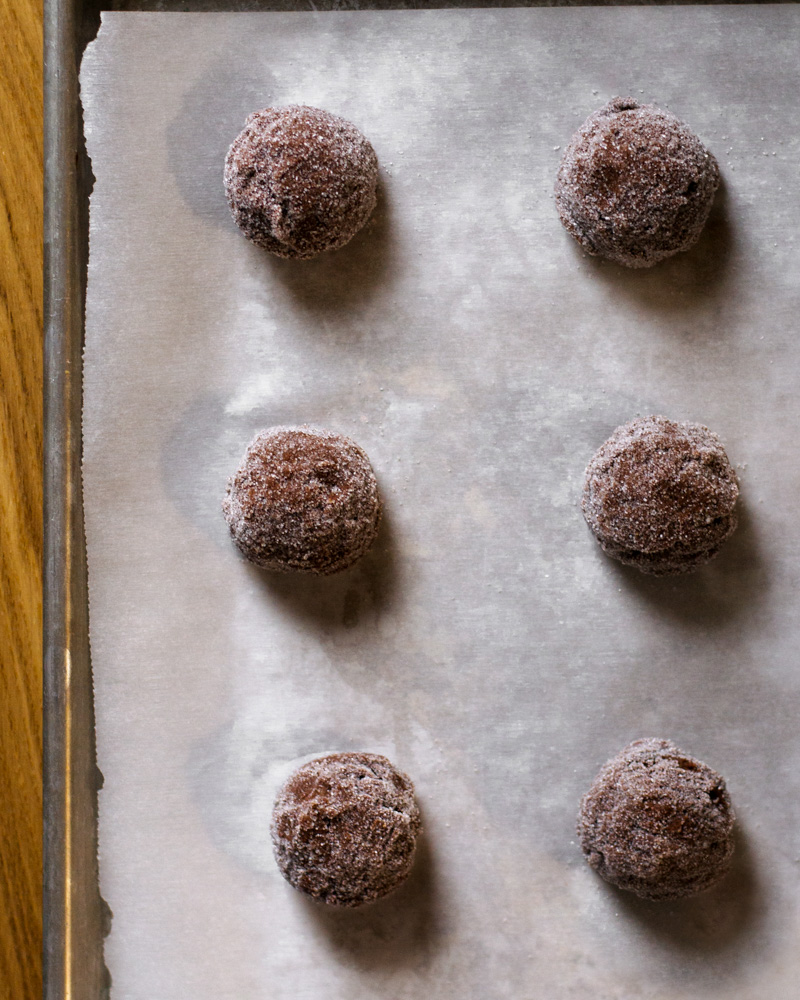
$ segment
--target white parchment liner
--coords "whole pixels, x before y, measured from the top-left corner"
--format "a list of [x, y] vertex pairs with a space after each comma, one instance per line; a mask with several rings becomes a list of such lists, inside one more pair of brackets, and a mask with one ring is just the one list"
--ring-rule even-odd
[[[85, 497], [99, 760], [101, 889], [115, 916], [106, 949], [115, 1000], [613, 1000], [780, 1000], [796, 996], [800, 977], [800, 745], [799, 462], [800, 288], [797, 98], [800, 88], [800, 9], [790, 6], [294, 14], [107, 14], [81, 69], [87, 138], [94, 171], [85, 371]], [[656, 102], [684, 118], [719, 157], [725, 184], [699, 247], [648, 272], [631, 272], [586, 257], [559, 226], [551, 190], [562, 149], [587, 114], [618, 93]], [[604, 885], [584, 863], [573, 834], [577, 803], [600, 764], [631, 738], [665, 735], [725, 774], [740, 820], [736, 867], [727, 881], [704, 896], [678, 904], [646, 904]], [[616, 425], [646, 412], [703, 422], [721, 435], [742, 479], [742, 525], [714, 564], [689, 578], [658, 581], [618, 567], [600, 553], [577, 509], [585, 462]], [[386, 521], [374, 551], [350, 572], [324, 580], [268, 575], [245, 565], [229, 542], [219, 506], [226, 480], [256, 429], [306, 421], [352, 435], [370, 455], [386, 500]], [[426, 831], [412, 879], [393, 897], [360, 912], [325, 911], [293, 891], [276, 872], [266, 831], [275, 787], [294, 762], [332, 748], [383, 751], [415, 780]], [[374, 143], [381, 165], [380, 204], [369, 226], [348, 247], [311, 262], [277, 261], [245, 242], [230, 222], [220, 182], [224, 152], [253, 108], [291, 102], [321, 106], [354, 121]]]

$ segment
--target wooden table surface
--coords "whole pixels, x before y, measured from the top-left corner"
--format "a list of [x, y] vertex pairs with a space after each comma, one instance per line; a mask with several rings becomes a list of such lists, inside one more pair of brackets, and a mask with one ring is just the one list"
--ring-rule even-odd
[[42, 356], [42, 15], [40, 0], [0, 0], [0, 1000], [33, 1000], [41, 997], [41, 716]]

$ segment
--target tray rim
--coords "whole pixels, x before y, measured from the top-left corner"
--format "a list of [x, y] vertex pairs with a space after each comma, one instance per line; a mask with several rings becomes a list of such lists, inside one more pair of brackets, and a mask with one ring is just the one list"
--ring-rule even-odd
[[44, 185], [44, 439], [43, 680], [43, 958], [44, 996], [49, 1000], [86, 1000], [108, 996], [108, 981], [102, 958], [104, 917], [97, 876], [96, 811], [99, 773], [95, 763], [93, 703], [88, 640], [88, 598], [81, 490], [81, 365], [87, 240], [81, 240], [82, 222], [88, 211], [81, 194], [82, 140], [78, 86], [80, 20], [87, 7], [78, 0], [46, 0], [44, 7]]

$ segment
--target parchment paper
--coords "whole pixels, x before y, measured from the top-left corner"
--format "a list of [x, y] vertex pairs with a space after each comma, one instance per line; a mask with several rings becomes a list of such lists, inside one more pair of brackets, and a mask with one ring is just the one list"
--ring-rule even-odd
[[[106, 950], [114, 1000], [495, 1000], [791, 1000], [800, 983], [800, 665], [799, 563], [800, 285], [797, 104], [800, 87], [800, 11], [793, 6], [297, 14], [107, 14], [81, 69], [86, 129], [94, 173], [85, 370], [85, 496], [99, 764], [101, 889], [114, 915]], [[725, 185], [697, 249], [643, 273], [587, 258], [559, 226], [551, 191], [562, 148], [586, 116], [617, 93], [657, 102], [689, 122], [720, 160]], [[725, 774], [739, 819], [736, 868], [716, 890], [680, 904], [643, 903], [606, 885], [584, 863], [573, 832], [578, 801], [603, 761], [637, 736], [666, 736]], [[577, 508], [585, 463], [618, 424], [648, 412], [705, 423], [721, 435], [742, 479], [741, 527], [715, 562], [689, 578], [657, 580], [621, 568], [601, 554]], [[322, 580], [266, 574], [247, 565], [231, 546], [219, 507], [225, 483], [257, 429], [308, 422], [352, 435], [371, 456], [386, 502], [386, 520], [375, 550], [348, 573]], [[275, 788], [298, 761], [335, 748], [382, 751], [414, 778], [426, 829], [412, 878], [395, 896], [362, 911], [324, 910], [283, 882], [272, 860], [267, 827]], [[253, 108], [297, 102], [324, 107], [355, 122], [373, 142], [382, 165], [380, 204], [370, 224], [348, 247], [311, 262], [278, 261], [247, 243], [230, 222], [221, 184], [223, 154]]]

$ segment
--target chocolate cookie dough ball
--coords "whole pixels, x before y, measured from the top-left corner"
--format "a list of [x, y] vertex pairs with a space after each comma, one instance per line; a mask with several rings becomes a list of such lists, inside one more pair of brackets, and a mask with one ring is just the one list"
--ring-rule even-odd
[[687, 422], [676, 423], [662, 416], [650, 416], [636, 419], [616, 429], [591, 460], [586, 470], [582, 509], [587, 522], [606, 554], [655, 576], [689, 572], [711, 559], [738, 524], [735, 508], [739, 492], [737, 479], [718, 436], [703, 426]]
[[363, 227], [375, 206], [378, 165], [373, 146], [353, 124], [324, 110], [303, 106], [272, 107], [252, 113], [230, 148], [225, 161], [224, 184], [233, 219], [248, 239], [275, 255], [288, 258], [313, 258], [321, 252], [343, 246]]
[[657, 900], [691, 896], [710, 887], [727, 873], [734, 848], [732, 833], [734, 814], [723, 778], [708, 766], [683, 753], [673, 743], [662, 739], [641, 739], [630, 744], [603, 766], [581, 803], [578, 821], [578, 835], [589, 864], [606, 880], [641, 897]]
[[720, 180], [717, 161], [688, 127], [668, 111], [627, 98], [614, 98], [586, 120], [567, 146], [559, 169], [555, 189], [557, 207], [563, 225], [585, 250], [632, 268], [648, 267], [680, 251], [688, 250], [697, 240], [706, 221]]
[[260, 432], [248, 447], [240, 467], [229, 482], [222, 507], [235, 544], [247, 559], [265, 569], [330, 574], [348, 568], [369, 549], [377, 533], [382, 511], [375, 475], [364, 451], [350, 439], [329, 431], [306, 426], [296, 428], [276, 427]]
[[411, 780], [383, 756], [366, 753], [337, 753], [318, 758], [300, 767], [281, 788], [275, 803], [271, 827], [275, 857], [282, 874], [296, 888], [327, 904], [354, 907], [377, 900], [395, 890], [407, 877], [413, 864], [417, 838], [422, 826]]

